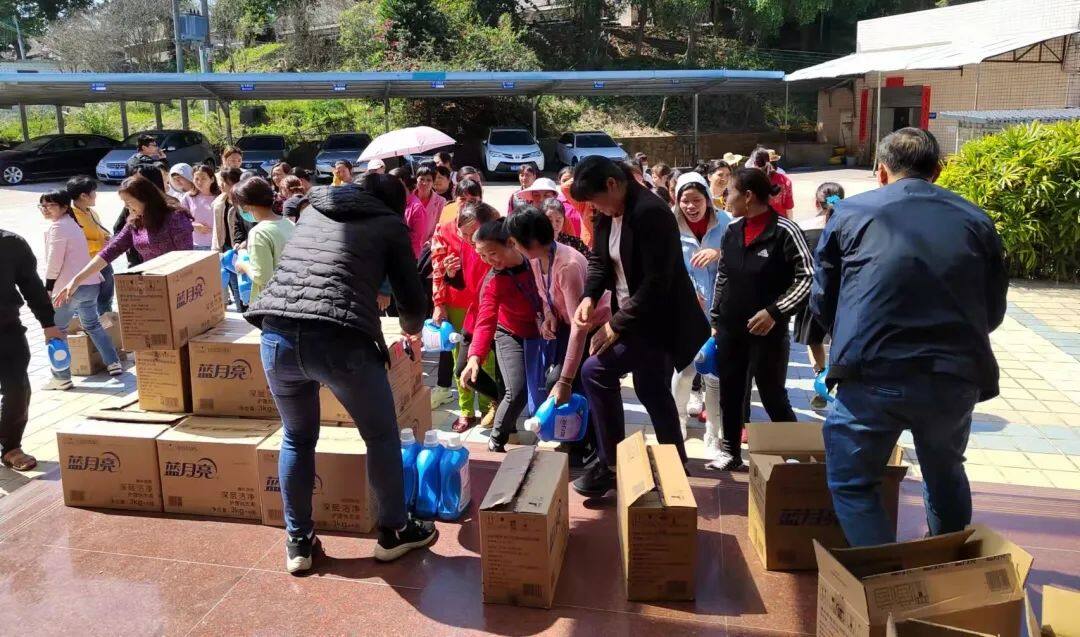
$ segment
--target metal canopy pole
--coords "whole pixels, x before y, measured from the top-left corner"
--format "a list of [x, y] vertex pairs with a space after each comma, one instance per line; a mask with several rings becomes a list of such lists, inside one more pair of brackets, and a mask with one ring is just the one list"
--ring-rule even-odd
[[789, 93], [790, 83], [785, 82], [785, 99], [784, 120], [784, 124], [786, 130], [789, 125]]
[[162, 119], [161, 104], [156, 102], [154, 104], [155, 117], [156, 129], [159, 130], [164, 129]]
[[542, 95], [536, 95], [532, 102], [532, 130], [534, 138], [538, 138], [538, 106]]
[[123, 138], [127, 138], [129, 135], [129, 127], [127, 115], [127, 106], [126, 101], [122, 100], [119, 103], [122, 132]]
[[181, 128], [185, 130], [189, 129], [189, 116], [187, 99], [181, 98], [180, 100]]
[[690, 163], [692, 165], [696, 164], [699, 154], [699, 94], [694, 92], [692, 102], [693, 142], [693, 152]]
[[55, 110], [58, 133], [63, 135], [65, 132], [65, 126], [63, 113], [61, 104], [55, 105]]
[[388, 82], [384, 89], [383, 103], [384, 109], [384, 132], [387, 133], [390, 131], [390, 103], [389, 92], [390, 90]]
[[877, 152], [881, 137], [880, 135], [881, 123], [881, 100], [882, 72], [878, 71], [876, 98], [875, 132], [874, 151], [872, 159], [872, 164], [875, 170], [877, 169]]
[[227, 143], [231, 145], [233, 142], [232, 123], [231, 114], [231, 102], [222, 101], [220, 104], [225, 116], [225, 125], [226, 139]]
[[19, 110], [21, 129], [24, 143], [30, 139], [25, 105], [21, 103], [18, 106]]

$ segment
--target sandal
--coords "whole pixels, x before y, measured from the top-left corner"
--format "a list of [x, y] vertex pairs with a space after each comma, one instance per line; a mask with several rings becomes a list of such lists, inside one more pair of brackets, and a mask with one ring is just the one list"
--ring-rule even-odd
[[4, 466], [20, 472], [28, 471], [34, 469], [37, 464], [36, 458], [22, 451], [20, 447], [3, 455], [0, 461]]

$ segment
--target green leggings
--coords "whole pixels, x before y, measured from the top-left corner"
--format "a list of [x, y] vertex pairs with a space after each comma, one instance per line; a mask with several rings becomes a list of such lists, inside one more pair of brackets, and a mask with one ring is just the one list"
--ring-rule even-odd
[[[458, 401], [461, 414], [465, 416], [475, 415], [477, 406], [481, 415], [486, 413], [490, 407], [491, 402], [489, 398], [476, 392], [460, 383], [459, 377], [456, 373], [453, 380], [458, 389]], [[447, 317], [456, 330], [461, 333], [466, 312], [464, 308], [447, 307]], [[497, 378], [497, 368], [494, 354], [490, 352], [482, 367], [492, 378]], [[455, 371], [458, 367], [458, 351], [455, 347], [453, 352]], [[474, 396], [478, 404], [474, 408]]]

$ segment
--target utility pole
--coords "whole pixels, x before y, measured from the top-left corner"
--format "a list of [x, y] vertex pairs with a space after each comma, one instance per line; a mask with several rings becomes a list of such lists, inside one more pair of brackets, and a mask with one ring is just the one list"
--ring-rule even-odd
[[[176, 72], [179, 74], [184, 72], [183, 50], [180, 32], [180, 11], [179, 0], [172, 0], [172, 13], [174, 29], [174, 38], [176, 65]], [[186, 99], [180, 98], [181, 122], [181, 128], [188, 129], [188, 116], [187, 103]]]
[[[200, 73], [209, 73], [212, 69], [212, 63], [211, 58], [212, 47], [210, 29], [210, 18], [208, 0], [201, 0], [201, 11], [206, 27], [206, 31], [200, 51]], [[204, 116], [208, 117], [211, 109], [211, 100], [204, 100], [203, 103]]]

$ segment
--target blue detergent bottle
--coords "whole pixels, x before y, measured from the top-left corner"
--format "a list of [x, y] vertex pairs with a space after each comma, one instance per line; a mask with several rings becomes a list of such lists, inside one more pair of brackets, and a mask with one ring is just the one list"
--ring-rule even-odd
[[405, 499], [407, 511], [412, 511], [415, 505], [417, 490], [417, 457], [423, 446], [416, 440], [412, 428], [405, 428], [400, 431], [400, 437]]
[[425, 433], [423, 446], [418, 453], [416, 462], [417, 474], [417, 492], [415, 506], [415, 515], [420, 518], [431, 519], [437, 516], [441, 486], [440, 473], [440, 462], [444, 449], [439, 443], [439, 432], [435, 430], [430, 430]]
[[[252, 287], [252, 280], [245, 274], [238, 272], [238, 287], [242, 302], [246, 305], [250, 304]], [[249, 255], [245, 253], [237, 258], [244, 262], [250, 262]]]
[[229, 290], [229, 281], [231, 277], [231, 274], [235, 272], [233, 261], [235, 254], [235, 249], [230, 249], [220, 255], [220, 264], [222, 283], [222, 290]]
[[714, 337], [710, 337], [695, 356], [694, 360], [695, 370], [700, 374], [705, 374], [714, 376], [718, 375], [717, 347], [716, 342]]
[[542, 441], [571, 442], [581, 441], [587, 430], [589, 409], [587, 400], [581, 395], [574, 393], [566, 404], [556, 405], [554, 397], [550, 397], [541, 404], [533, 418], [527, 419], [524, 424], [525, 430], [534, 432]]
[[830, 392], [826, 382], [829, 369], [827, 367], [815, 377], [814, 384], [814, 389], [817, 394], [827, 402], [832, 402], [836, 399]]
[[54, 337], [48, 340], [47, 347], [51, 368], [55, 371], [60, 372], [70, 368], [70, 351], [66, 340]]
[[459, 333], [455, 332], [452, 324], [447, 321], [443, 321], [437, 326], [431, 318], [424, 322], [422, 333], [422, 339], [423, 349], [427, 351], [454, 351], [463, 338]]
[[469, 452], [463, 445], [461, 435], [453, 432], [445, 439], [445, 449], [440, 460], [441, 491], [438, 507], [438, 517], [443, 520], [451, 521], [458, 519], [468, 506], [471, 499], [469, 473]]

